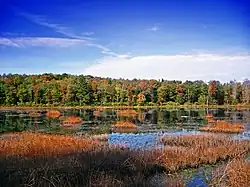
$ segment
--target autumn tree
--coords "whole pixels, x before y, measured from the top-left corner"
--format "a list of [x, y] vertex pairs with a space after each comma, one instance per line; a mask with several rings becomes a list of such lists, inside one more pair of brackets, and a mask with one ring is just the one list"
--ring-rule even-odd
[[142, 93], [140, 93], [139, 95], [138, 93], [137, 100], [138, 105], [142, 106], [142, 104], [143, 106], [146, 100], [145, 95]]
[[242, 86], [242, 97], [243, 103], [249, 104], [250, 102], [250, 80], [246, 79], [243, 83]]

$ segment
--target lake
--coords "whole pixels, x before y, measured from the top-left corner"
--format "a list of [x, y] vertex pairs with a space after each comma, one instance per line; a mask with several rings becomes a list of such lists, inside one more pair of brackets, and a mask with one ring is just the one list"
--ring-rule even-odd
[[[242, 123], [249, 129], [250, 123], [250, 110], [248, 109], [239, 110], [231, 109], [134, 109], [138, 112], [138, 116], [125, 117], [116, 115], [119, 110], [109, 109], [102, 110], [98, 115], [95, 115], [94, 110], [86, 109], [88, 110], [78, 109], [65, 109], [67, 110], [57, 109], [61, 112], [62, 116], [76, 116], [81, 117], [83, 121], [80, 127], [74, 130], [74, 132], [91, 133], [109, 133], [111, 126], [115, 124], [117, 121], [124, 120], [135, 123], [138, 127], [137, 132], [181, 131], [184, 130], [197, 130], [206, 124], [204, 116], [209, 113], [213, 115], [215, 119], [224, 120], [231, 122]], [[29, 130], [33, 130], [49, 132], [59, 132], [65, 130], [60, 125], [60, 119], [55, 119], [47, 118], [45, 114], [48, 110], [45, 109], [41, 110], [0, 110], [0, 133], [11, 132], [19, 132]], [[41, 116], [30, 117], [29, 113], [34, 112], [41, 112]]]
[[[235, 123], [242, 123], [245, 127], [245, 132], [238, 134], [232, 134], [235, 138], [246, 139], [250, 139], [250, 109], [244, 109], [240, 110], [232, 109], [174, 109], [162, 109], [158, 108], [150, 109], [135, 109], [138, 115], [126, 117], [118, 115], [120, 110], [116, 109], [104, 109], [99, 112], [89, 109], [57, 109], [61, 114], [60, 118], [53, 119], [46, 116], [46, 114], [49, 109], [35, 110], [0, 110], [0, 133], [3, 135], [12, 132], [32, 131], [64, 134], [87, 135], [94, 135], [105, 134], [107, 137], [107, 143], [110, 145], [124, 145], [131, 149], [141, 149], [145, 150], [153, 148], [160, 148], [164, 146], [159, 142], [159, 138], [163, 135], [170, 135], [172, 136], [186, 134], [193, 134], [204, 133], [199, 131], [199, 128], [207, 124], [205, 116], [208, 114], [212, 114], [216, 120], [224, 120]], [[185, 171], [183, 175], [186, 179], [186, 186], [208, 186], [203, 178], [209, 177], [203, 173], [209, 169], [201, 167], [196, 169], [190, 174], [189, 171]], [[134, 123], [138, 128], [132, 131], [126, 130], [118, 132], [111, 127], [118, 121], [128, 121]], [[82, 118], [83, 120], [80, 125], [78, 125], [74, 128], [66, 128], [62, 126], [62, 121], [69, 116], [74, 116]], [[163, 177], [157, 175], [156, 178], [157, 186], [161, 186], [159, 182], [164, 181], [165, 174]], [[30, 114], [39, 112], [41, 115], [32, 115]]]
[[[205, 117], [208, 114], [212, 114], [216, 120], [224, 120], [235, 123], [243, 123], [247, 130], [243, 133], [236, 136], [240, 138], [249, 138], [250, 122], [250, 109], [244, 109], [240, 110], [232, 109], [183, 109], [185, 108], [177, 109], [162, 109], [158, 108], [150, 109], [135, 109], [138, 115], [129, 117], [119, 116], [119, 109], [104, 109], [99, 112], [95, 112], [95, 110], [87, 109], [57, 109], [62, 114], [60, 118], [53, 119], [46, 116], [46, 112], [50, 109], [34, 110], [0, 110], [0, 133], [30, 131], [47, 132], [52, 133], [73, 134], [82, 135], [86, 134], [90, 135], [107, 134], [109, 144], [115, 144], [122, 143], [132, 148], [141, 148], [145, 149], [157, 146], [157, 137], [164, 134], [171, 135], [176, 135], [192, 133], [200, 133], [199, 128], [207, 124]], [[129, 121], [136, 124], [138, 128], [134, 130], [115, 131], [112, 127], [117, 121]], [[62, 120], [68, 116], [76, 116], [83, 119], [82, 123], [74, 128], [68, 128], [62, 127]], [[31, 112], [38, 112], [42, 114], [38, 116], [31, 116]]]

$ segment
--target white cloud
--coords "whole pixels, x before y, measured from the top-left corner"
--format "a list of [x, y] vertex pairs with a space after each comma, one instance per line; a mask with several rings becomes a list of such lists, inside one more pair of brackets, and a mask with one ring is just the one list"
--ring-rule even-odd
[[26, 47], [31, 46], [36, 47], [40, 46], [55, 47], [67, 47], [75, 45], [86, 44], [86, 42], [85, 40], [77, 39], [59, 38], [47, 37], [20, 37], [12, 38], [0, 37], [0, 45], [15, 47]]
[[151, 31], [155, 31], [159, 30], [159, 27], [155, 26], [152, 27], [147, 30]]
[[250, 56], [231, 56], [208, 54], [198, 54], [194, 55], [175, 55], [169, 56], [165, 55], [153, 56], [140, 56], [124, 59], [126, 58], [107, 57], [100, 60], [96, 63], [89, 67], [85, 69], [83, 73], [86, 74], [104, 77], [123, 78], [134, 79], [132, 78], [151, 79], [160, 79], [162, 78], [170, 80], [203, 80], [207, 81], [215, 79], [223, 82], [228, 81], [234, 79], [241, 80], [245, 78], [249, 78], [250, 72]]

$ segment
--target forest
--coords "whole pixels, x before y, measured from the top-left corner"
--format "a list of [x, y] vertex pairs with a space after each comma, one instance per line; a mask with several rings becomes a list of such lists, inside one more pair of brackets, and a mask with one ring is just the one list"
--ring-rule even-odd
[[128, 106], [142, 106], [165, 105], [184, 105], [188, 104], [207, 105], [225, 105], [250, 104], [250, 82], [247, 78], [244, 82], [231, 81], [227, 83], [221, 83], [213, 79], [208, 83], [200, 80], [194, 81], [170, 81], [162, 79], [160, 80], [144, 80], [132, 79], [134, 80], [104, 78], [80, 75], [58, 74], [27, 75], [11, 74], [4, 74], [0, 76], [0, 105], [3, 106], [86, 106], [117, 106], [121, 105]]

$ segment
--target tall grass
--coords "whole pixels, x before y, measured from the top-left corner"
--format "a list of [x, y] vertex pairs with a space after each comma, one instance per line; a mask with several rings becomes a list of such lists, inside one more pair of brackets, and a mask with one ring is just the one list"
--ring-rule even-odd
[[158, 172], [164, 172], [164, 168], [153, 163], [147, 163], [143, 161], [143, 153], [132, 151], [118, 147], [111, 147], [111, 148], [100, 146], [100, 142], [94, 143], [87, 140], [81, 140], [71, 137], [51, 135], [38, 135], [25, 133], [27, 134], [19, 135], [22, 136], [17, 142], [17, 139], [9, 139], [0, 144], [5, 148], [1, 150], [0, 161], [0, 186], [87, 186], [147, 186], [150, 177]]
[[12, 138], [4, 139], [0, 141], [0, 157], [5, 156], [17, 156], [21, 157], [40, 156], [56, 156], [70, 153], [75, 152], [92, 150], [95, 147], [99, 147], [99, 142], [88, 139], [82, 139], [69, 136], [59, 135], [51, 135], [35, 133], [30, 133], [26, 132], [24, 133], [20, 133], [12, 134]]
[[119, 121], [113, 126], [116, 128], [132, 128], [133, 129], [137, 127], [134, 123], [126, 121]]
[[233, 133], [239, 133], [244, 131], [244, 125], [240, 124], [236, 124], [230, 123], [226, 121], [222, 120], [218, 121], [216, 121], [215, 124], [203, 127], [200, 128], [200, 131], [218, 132]]
[[[172, 173], [184, 168], [197, 167], [203, 164], [214, 164], [223, 160], [233, 159], [240, 155], [244, 155], [250, 152], [250, 148], [249, 141], [240, 141], [234, 140], [227, 135], [221, 136], [213, 134], [201, 135], [166, 136], [161, 139], [165, 146], [163, 149], [134, 151], [127, 148], [116, 146], [111, 147], [93, 138], [84, 138], [61, 135], [51, 135], [25, 132], [13, 134], [8, 138], [4, 138], [0, 140], [0, 186], [64, 186], [155, 186], [152, 182], [152, 177], [159, 173]], [[233, 179], [243, 171], [249, 170], [245, 162], [237, 165], [241, 169], [233, 171], [234, 165], [228, 167], [228, 181], [232, 180], [230, 184], [234, 185]], [[185, 186], [181, 181], [169, 180], [165, 179], [164, 186]], [[242, 186], [248, 176], [244, 174], [239, 182]]]
[[161, 151], [164, 153], [160, 154], [158, 152], [158, 162], [164, 165], [167, 169], [171, 171], [175, 171], [184, 168], [193, 167], [197, 167], [203, 164], [215, 164], [216, 162], [233, 158], [240, 154], [247, 154], [250, 150], [250, 145], [249, 141], [242, 141], [234, 140], [228, 136], [206, 135], [185, 135], [183, 136], [179, 136], [163, 137], [161, 141], [165, 144], [165, 148]]
[[216, 186], [238, 187], [249, 187], [250, 185], [250, 161], [247, 160], [243, 157], [238, 157], [238, 158], [231, 160], [227, 163], [217, 168], [213, 171], [213, 175], [211, 183], [211, 185]]

